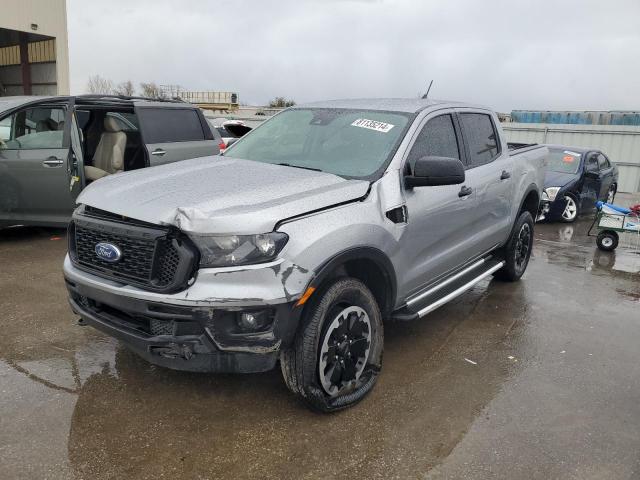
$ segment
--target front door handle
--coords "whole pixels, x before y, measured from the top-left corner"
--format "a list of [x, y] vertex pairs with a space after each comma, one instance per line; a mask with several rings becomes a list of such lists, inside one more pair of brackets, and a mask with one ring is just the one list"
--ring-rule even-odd
[[511, 176], [511, 174], [505, 170], [503, 170], [501, 174], [500, 179], [501, 180], [509, 179]]
[[471, 195], [473, 190], [469, 187], [465, 186], [462, 186], [461, 190], [459, 191], [458, 196], [462, 198], [463, 197], [467, 197], [465, 196]]
[[46, 167], [52, 168], [54, 167], [58, 167], [62, 165], [64, 163], [63, 160], [57, 158], [53, 156], [49, 157], [41, 163]]
[[151, 154], [155, 156], [161, 156], [165, 155], [166, 151], [161, 149], [157, 149], [151, 152]]

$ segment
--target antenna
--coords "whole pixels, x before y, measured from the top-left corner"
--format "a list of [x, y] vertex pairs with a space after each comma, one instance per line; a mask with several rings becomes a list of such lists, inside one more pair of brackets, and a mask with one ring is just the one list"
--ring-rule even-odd
[[422, 96], [422, 99], [427, 99], [431, 88], [433, 83], [433, 79], [432, 79], [429, 84], [429, 86], [426, 93]]

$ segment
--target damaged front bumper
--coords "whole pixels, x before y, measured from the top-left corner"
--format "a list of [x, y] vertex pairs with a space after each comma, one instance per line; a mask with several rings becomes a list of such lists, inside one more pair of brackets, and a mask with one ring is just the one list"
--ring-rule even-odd
[[[275, 366], [280, 350], [291, 343], [297, 329], [301, 308], [296, 306], [299, 293], [292, 287], [293, 293], [285, 289], [283, 297], [275, 290], [270, 298], [240, 298], [238, 292], [246, 295], [249, 285], [242, 282], [244, 270], [214, 272], [204, 272], [189, 289], [167, 296], [116, 283], [78, 269], [66, 258], [64, 270], [71, 308], [81, 317], [81, 323], [88, 324], [121, 341], [130, 349], [151, 363], [173, 369], [190, 371], [247, 373], [267, 371]], [[254, 313], [261, 316], [263, 323], [255, 330], [246, 330], [238, 320], [243, 313]], [[236, 296], [222, 299], [195, 295], [204, 291], [228, 291], [236, 284]], [[251, 275], [254, 280], [265, 274], [274, 281], [274, 271], [266, 266], [267, 273], [254, 270]], [[217, 281], [206, 288], [206, 281], [217, 277]], [[284, 272], [276, 268], [275, 277]], [[285, 279], [292, 278], [290, 272]]]

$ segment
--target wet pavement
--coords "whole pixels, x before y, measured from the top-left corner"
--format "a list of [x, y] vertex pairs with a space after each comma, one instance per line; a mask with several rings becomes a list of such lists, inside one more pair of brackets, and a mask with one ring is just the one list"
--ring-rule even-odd
[[0, 357], [0, 478], [23, 478], [391, 478], [628, 479], [640, 477], [640, 238], [627, 236], [615, 252], [600, 253], [587, 233], [590, 218], [571, 224], [543, 224], [536, 226], [536, 244], [529, 269], [520, 283], [484, 282], [451, 304], [414, 323], [387, 323], [383, 372], [373, 393], [355, 408], [332, 415], [311, 413], [288, 393], [277, 370], [264, 375], [213, 375], [176, 372], [149, 365], [113, 340], [88, 327], [79, 327], [68, 306], [60, 270], [66, 245], [63, 230], [20, 228], [0, 231], [0, 302], [3, 312]]

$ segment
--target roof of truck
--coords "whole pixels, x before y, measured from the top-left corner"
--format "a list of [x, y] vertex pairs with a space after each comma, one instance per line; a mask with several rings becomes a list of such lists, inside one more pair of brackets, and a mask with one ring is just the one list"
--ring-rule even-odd
[[437, 106], [442, 108], [450, 106], [453, 107], [471, 107], [475, 108], [488, 109], [487, 107], [478, 105], [473, 105], [461, 102], [456, 102], [444, 100], [413, 98], [376, 98], [370, 99], [365, 98], [361, 99], [343, 99], [314, 102], [298, 105], [293, 108], [337, 108], [363, 110], [374, 110], [416, 113], [427, 108]]

